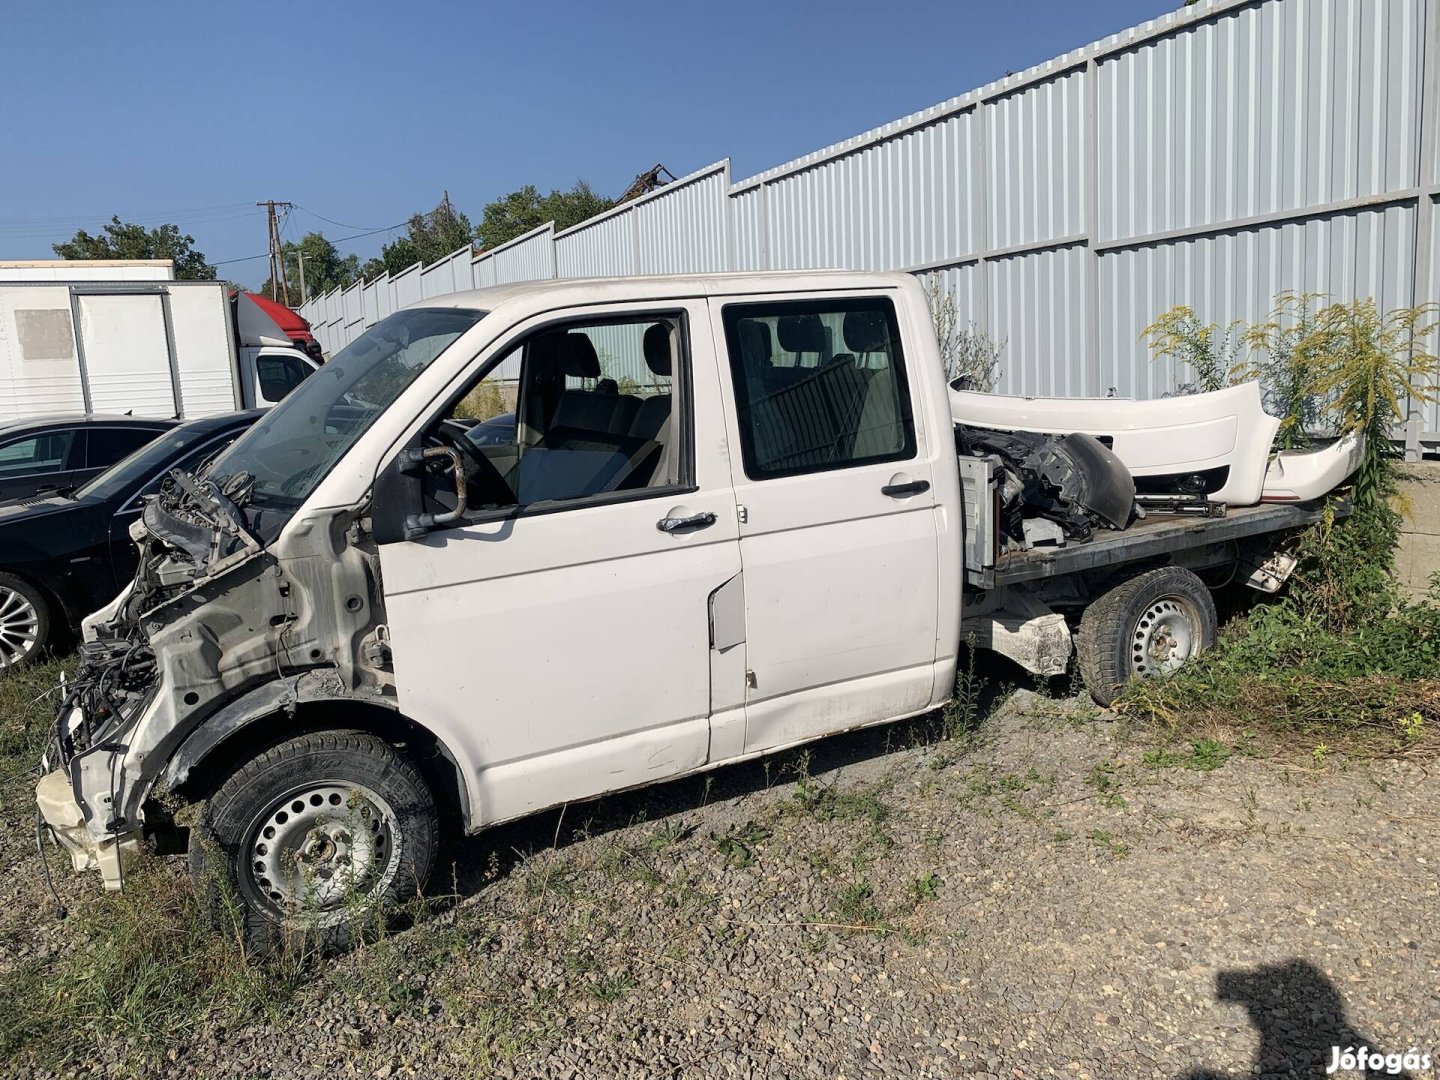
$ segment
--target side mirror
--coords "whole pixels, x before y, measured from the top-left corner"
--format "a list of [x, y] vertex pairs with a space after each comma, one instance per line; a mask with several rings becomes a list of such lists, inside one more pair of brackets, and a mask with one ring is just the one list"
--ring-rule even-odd
[[[458, 451], [450, 447], [406, 447], [377, 475], [372, 499], [371, 516], [373, 534], [377, 544], [385, 544], [420, 538], [432, 529], [461, 520], [467, 509], [466, 483], [463, 462]], [[445, 458], [455, 485], [455, 509], [439, 514], [423, 512], [423, 479], [427, 461]]]

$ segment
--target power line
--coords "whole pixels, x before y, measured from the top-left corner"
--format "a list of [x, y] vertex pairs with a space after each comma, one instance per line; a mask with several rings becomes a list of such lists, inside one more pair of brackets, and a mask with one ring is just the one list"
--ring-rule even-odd
[[368, 227], [339, 222], [319, 214], [297, 203], [294, 208], [304, 212], [322, 221], [335, 226], [350, 229], [369, 229], [370, 232], [386, 231], [385, 227], [370, 229]]
[[[386, 232], [391, 232], [404, 227], [407, 223], [403, 222], [392, 226], [378, 228], [335, 239], [329, 242], [335, 245], [351, 240]], [[211, 266], [218, 266], [269, 258], [269, 252], [251, 256], [221, 260], [207, 260]]]

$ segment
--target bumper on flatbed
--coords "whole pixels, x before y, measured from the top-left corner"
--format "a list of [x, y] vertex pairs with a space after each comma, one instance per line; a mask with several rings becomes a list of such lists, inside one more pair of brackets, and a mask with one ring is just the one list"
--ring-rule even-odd
[[69, 855], [74, 871], [99, 870], [107, 891], [118, 891], [122, 886], [125, 868], [139, 855], [139, 834], [133, 832], [98, 841], [87, 828], [82, 811], [73, 794], [69, 776], [62, 770], [53, 770], [42, 778], [36, 788], [37, 805], [43, 821], [53, 836]]

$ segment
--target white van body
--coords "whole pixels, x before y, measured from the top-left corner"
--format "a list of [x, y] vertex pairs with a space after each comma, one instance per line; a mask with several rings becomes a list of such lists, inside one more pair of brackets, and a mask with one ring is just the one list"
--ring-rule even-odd
[[52, 413], [109, 413], [188, 419], [241, 409], [270, 407], [318, 365], [294, 346], [279, 327], [243, 295], [232, 305], [224, 282], [74, 280], [0, 283], [0, 421]]
[[[1233, 574], [1268, 559], [1284, 534], [1319, 519], [1316, 507], [1257, 506], [1203, 519], [1161, 516], [1072, 545], [1000, 550], [996, 463], [958, 454], [952, 406], [922, 286], [910, 275], [827, 271], [534, 282], [431, 298], [382, 320], [212, 464], [212, 475], [154, 502], [132, 534], [150, 553], [129, 590], [85, 621], [92, 657], [72, 679], [38, 797], [42, 814], [79, 868], [98, 868], [118, 888], [122, 853], [138, 841], [150, 790], [232, 780], [254, 749], [342, 722], [399, 747], [430, 747], [431, 776], [470, 832], [551, 806], [723, 765], [831, 734], [926, 712], [951, 698], [961, 642], [994, 648], [1043, 676], [1065, 670], [1090, 602], [1147, 573], [1188, 591], [1185, 641], [1214, 637], [1214, 608], [1196, 571]], [[135, 703], [117, 716], [91, 701], [89, 685], [124, 685]], [[517, 395], [490, 386], [488, 417], [459, 408], [491, 380], [519, 379]], [[1268, 565], [1254, 586], [1277, 589], [1289, 570]], [[1112, 693], [1128, 674], [1123, 669], [1103, 671]], [[432, 339], [424, 321], [453, 328]]]

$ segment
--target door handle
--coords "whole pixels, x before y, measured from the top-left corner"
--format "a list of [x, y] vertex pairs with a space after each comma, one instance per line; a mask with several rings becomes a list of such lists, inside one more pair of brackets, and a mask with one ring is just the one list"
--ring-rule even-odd
[[663, 518], [657, 522], [656, 526], [659, 531], [671, 534], [708, 527], [714, 524], [717, 519], [716, 514], [712, 512], [706, 512], [686, 517], [669, 517]]
[[895, 498], [924, 493], [930, 489], [930, 481], [918, 480], [906, 483], [888, 484], [881, 488], [881, 494]]

